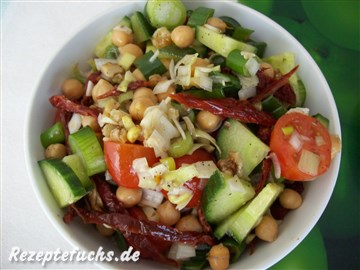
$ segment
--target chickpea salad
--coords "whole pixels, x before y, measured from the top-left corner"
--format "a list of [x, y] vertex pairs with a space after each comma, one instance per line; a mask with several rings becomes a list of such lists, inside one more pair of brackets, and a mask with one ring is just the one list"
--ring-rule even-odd
[[302, 205], [303, 181], [312, 181], [326, 172], [341, 146], [339, 137], [328, 132], [329, 119], [320, 114], [311, 114], [309, 109], [303, 107], [306, 97], [306, 90], [296, 71], [300, 68], [295, 62], [295, 54], [288, 52], [265, 57], [267, 44], [252, 37], [254, 30], [242, 27], [237, 18], [216, 15], [214, 9], [200, 6], [193, 10], [187, 10], [182, 1], [164, 1], [148, 0], [144, 12], [137, 11], [121, 18], [95, 46], [85, 71], [74, 65], [71, 76], [62, 83], [60, 92], [48, 99], [56, 111], [54, 124], [41, 134], [40, 139], [46, 155], [38, 163], [58, 206], [65, 209], [64, 222], [70, 224], [75, 217], [95, 228], [102, 235], [116, 241], [120, 252], [130, 246], [141, 252], [139, 257], [184, 269], [226, 269], [247, 254], [256, 252], [256, 242], [274, 242], [282, 231], [281, 222], [289, 211], [293, 211]]

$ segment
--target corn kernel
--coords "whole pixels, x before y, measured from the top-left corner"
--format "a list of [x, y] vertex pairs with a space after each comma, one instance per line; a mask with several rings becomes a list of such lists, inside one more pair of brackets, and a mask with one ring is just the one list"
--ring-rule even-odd
[[129, 130], [136, 125], [134, 123], [133, 121], [129, 115], [126, 115], [121, 118], [123, 125], [127, 131], [128, 130]]
[[141, 128], [138, 126], [134, 126], [130, 128], [127, 133], [127, 140], [132, 143], [133, 143], [137, 140], [140, 135], [141, 131]]

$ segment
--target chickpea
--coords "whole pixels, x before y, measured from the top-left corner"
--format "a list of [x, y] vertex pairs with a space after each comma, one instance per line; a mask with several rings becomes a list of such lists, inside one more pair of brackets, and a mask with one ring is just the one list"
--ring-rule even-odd
[[171, 38], [175, 45], [181, 48], [184, 48], [189, 46], [193, 43], [195, 38], [195, 34], [194, 30], [190, 27], [185, 25], [179, 25], [181, 26], [177, 26], [171, 33]]
[[284, 208], [289, 209], [296, 209], [300, 207], [302, 203], [302, 198], [300, 194], [296, 191], [292, 189], [286, 188], [285, 188], [280, 195], [279, 198], [280, 203]]
[[133, 34], [131, 33], [129, 33], [120, 29], [114, 29], [112, 33], [112, 42], [115, 46], [120, 47], [121, 47], [132, 42], [133, 42]]
[[140, 121], [143, 119], [145, 110], [149, 107], [155, 105], [155, 104], [150, 98], [146, 97], [140, 97], [133, 100], [129, 108], [129, 112], [132, 118], [136, 120]]
[[[103, 79], [100, 79], [94, 87], [92, 91], [92, 97], [95, 102], [99, 100], [98, 99], [97, 97], [108, 92], [109, 91], [111, 91], [114, 87], [112, 84], [107, 81]], [[107, 101], [105, 101], [107, 99], [103, 99], [104, 101], [104, 103], [105, 105]]]
[[278, 235], [278, 225], [276, 221], [272, 216], [267, 215], [262, 218], [262, 219], [260, 223], [256, 226], [255, 231], [256, 236], [260, 239], [265, 241], [270, 242], [274, 241], [277, 237]]
[[82, 125], [83, 127], [88, 126], [94, 130], [95, 131], [100, 131], [100, 127], [97, 121], [98, 120], [94, 118], [96, 117], [90, 116], [81, 116], [82, 120]]
[[177, 222], [175, 227], [179, 230], [182, 231], [192, 231], [201, 233], [202, 231], [202, 227], [196, 216], [191, 214], [183, 217]]
[[167, 200], [163, 203], [157, 208], [157, 212], [159, 215], [159, 222], [165, 225], [170, 226], [171, 226], [177, 223], [180, 218], [180, 213], [171, 202]]
[[162, 93], [160, 93], [156, 95], [157, 97], [158, 102], [160, 102], [165, 99], [170, 95], [168, 94], [173, 94], [177, 91], [176, 90], [174, 85], [171, 85], [166, 92]]
[[114, 234], [115, 230], [113, 230], [113, 229], [106, 226], [102, 224], [96, 224], [96, 227], [99, 232], [102, 236], [110, 236]]
[[171, 34], [169, 30], [165, 27], [160, 27], [154, 32], [152, 37], [151, 40], [155, 48], [160, 49], [164, 47], [168, 46], [172, 44], [171, 38]]
[[220, 127], [222, 120], [220, 116], [215, 115], [210, 112], [206, 111], [201, 111], [197, 114], [196, 118], [196, 122], [198, 126], [202, 129], [207, 132], [212, 132], [216, 130], [216, 129]]
[[262, 70], [264, 74], [265, 75], [271, 78], [274, 78], [275, 74], [274, 69], [269, 63], [264, 62], [260, 64], [260, 70]]
[[79, 80], [75, 79], [68, 79], [64, 81], [61, 87], [63, 94], [68, 98], [74, 100], [78, 99], [84, 95], [85, 91], [85, 89], [83, 85]]
[[208, 256], [207, 260], [208, 259], [210, 266], [212, 270], [224, 270], [228, 268], [229, 267], [230, 255], [229, 249], [222, 244], [218, 244], [211, 247]]
[[133, 55], [137, 58], [141, 57], [143, 55], [143, 51], [142, 50], [139, 46], [135, 44], [129, 43], [124, 46], [120, 47], [119, 50], [120, 54], [122, 55], [126, 53], [129, 53]]
[[54, 144], [52, 144], [47, 147], [45, 151], [45, 157], [48, 158], [60, 158], [60, 159], [66, 156], [67, 154], [66, 146], [62, 144], [58, 143]]
[[225, 31], [227, 27], [226, 23], [224, 21], [217, 17], [211, 17], [207, 20], [207, 24], [208, 24], [220, 30], [222, 33], [225, 32]]
[[123, 203], [125, 207], [132, 207], [139, 203], [141, 201], [142, 195], [142, 189], [133, 189], [120, 186], [119, 186], [116, 191], [116, 195], [117, 199]]
[[134, 93], [133, 98], [134, 100], [140, 97], [143, 97], [150, 98], [153, 102], [155, 104], [157, 103], [157, 99], [155, 95], [152, 90], [152, 89], [144, 87], [139, 87], [141, 88], [136, 89]]

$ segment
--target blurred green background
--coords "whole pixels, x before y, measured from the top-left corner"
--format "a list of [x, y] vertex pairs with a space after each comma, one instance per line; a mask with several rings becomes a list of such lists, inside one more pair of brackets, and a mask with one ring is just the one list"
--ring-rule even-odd
[[322, 269], [360, 269], [360, 171], [360, 151], [360, 104], [359, 99], [360, 85], [359, 80], [360, 74], [359, 70], [360, 62], [359, 56], [360, 50], [359, 38], [360, 32], [360, 1], [300, 0], [237, 0], [240, 2], [268, 16], [285, 28], [306, 48], [320, 67], [330, 86], [338, 108], [342, 130], [342, 157], [340, 171], [333, 195], [323, 215], [313, 230], [297, 248], [281, 261], [270, 269], [289, 269], [293, 270]]

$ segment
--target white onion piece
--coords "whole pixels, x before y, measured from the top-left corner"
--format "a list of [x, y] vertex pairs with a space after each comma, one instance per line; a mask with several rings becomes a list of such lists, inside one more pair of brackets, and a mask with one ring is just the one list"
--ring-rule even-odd
[[177, 80], [173, 79], [171, 80], [167, 80], [158, 82], [154, 88], [153, 91], [154, 94], [158, 94], [167, 92], [167, 91], [171, 85], [172, 84]]
[[188, 116], [184, 116], [186, 117], [183, 117], [183, 119], [186, 125], [187, 129], [190, 133], [192, 135], [194, 135], [195, 131], [195, 127], [194, 125]]
[[95, 58], [94, 60], [96, 67], [96, 68], [99, 72], [101, 68], [104, 64], [109, 63], [117, 64], [117, 60], [115, 59], [111, 59], [99, 58]]
[[255, 76], [260, 67], [260, 65], [253, 56], [252, 58], [251, 58], [245, 63], [245, 67], [248, 71], [251, 76]]
[[297, 131], [294, 131], [291, 136], [289, 140], [289, 144], [293, 147], [296, 152], [299, 152], [301, 149], [303, 145], [302, 137], [301, 137]]
[[162, 203], [164, 197], [162, 193], [159, 191], [157, 191], [149, 189], [143, 189], [142, 192], [142, 198], [140, 202], [140, 205], [145, 206], [156, 208]]
[[81, 127], [82, 123], [82, 119], [80, 114], [74, 113], [73, 114], [69, 122], [68, 123], [68, 129], [70, 134], [72, 134], [78, 131]]
[[295, 112], [304, 114], [305, 115], [309, 115], [310, 108], [309, 110], [309, 108], [297, 107], [296, 108], [292, 108], [287, 111], [286, 114]]
[[273, 164], [274, 170], [274, 175], [276, 179], [279, 179], [281, 176], [281, 167], [278, 159], [276, 154], [272, 152], [268, 155], [268, 158], [270, 158]]
[[312, 152], [305, 149], [303, 149], [298, 163], [298, 169], [303, 172], [310, 175], [315, 176], [318, 174], [318, 170], [320, 163], [320, 156]]
[[168, 255], [168, 258], [175, 260], [182, 260], [190, 258], [196, 256], [196, 251], [194, 246], [176, 242], [171, 245]]
[[221, 33], [222, 31], [220, 29], [209, 24], [204, 24], [203, 26], [208, 29], [216, 32]]
[[315, 141], [317, 146], [321, 146], [325, 144], [325, 141], [323, 137], [319, 135], [318, 135], [316, 136], [315, 137]]
[[240, 100], [245, 100], [249, 98], [254, 97], [256, 94], [256, 87], [248, 87], [246, 88], [242, 88], [242, 89], [238, 91], [238, 95]]
[[90, 80], [88, 80], [86, 91], [86, 96], [92, 96], [92, 91], [94, 87], [94, 83]]
[[156, 50], [152, 56], [150, 57], [149, 62], [152, 63], [155, 61], [159, 54], [160, 53], [159, 50]]

